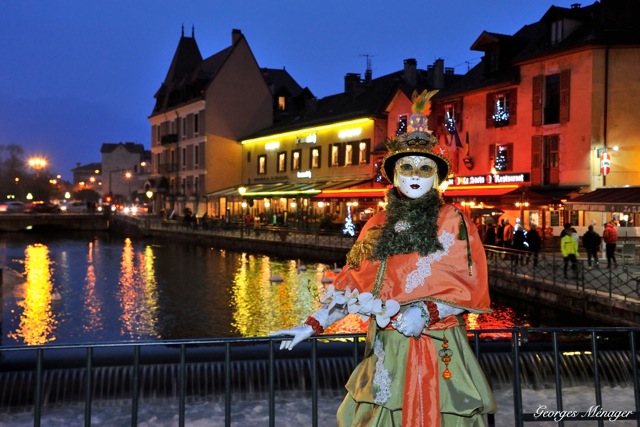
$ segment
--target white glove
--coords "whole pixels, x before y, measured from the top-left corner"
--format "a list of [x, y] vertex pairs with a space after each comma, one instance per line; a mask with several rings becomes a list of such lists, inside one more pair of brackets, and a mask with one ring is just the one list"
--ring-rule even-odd
[[[313, 328], [308, 323], [288, 329], [280, 330], [269, 335], [272, 336], [289, 336], [294, 338], [290, 340], [284, 340], [281, 342], [280, 349], [286, 349], [291, 350], [300, 342], [309, 338], [314, 334]], [[330, 309], [326, 306], [324, 306], [318, 311], [311, 316], [316, 319], [323, 329], [326, 328], [335, 322], [345, 317], [348, 313], [347, 311], [335, 306]]]
[[445, 304], [437, 302], [434, 304], [436, 304], [439, 314], [440, 319], [444, 319], [452, 315], [457, 315], [465, 311], [465, 310], [460, 308]]
[[306, 324], [303, 324], [289, 329], [285, 329], [274, 332], [269, 336], [290, 336], [294, 338], [290, 340], [283, 340], [280, 346], [280, 350], [285, 349], [291, 350], [295, 346], [302, 341], [307, 339], [311, 337], [314, 333], [312, 327]]
[[423, 316], [423, 310], [416, 306], [412, 306], [408, 308], [392, 322], [392, 326], [399, 332], [408, 337], [414, 337], [418, 338], [420, 336], [426, 325], [426, 321]]

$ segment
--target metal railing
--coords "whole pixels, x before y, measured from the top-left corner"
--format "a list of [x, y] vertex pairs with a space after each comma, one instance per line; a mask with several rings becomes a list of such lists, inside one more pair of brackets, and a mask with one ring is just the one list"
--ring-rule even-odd
[[586, 259], [579, 258], [574, 270], [569, 262], [565, 278], [564, 259], [559, 252], [543, 252], [536, 254], [526, 251], [521, 251], [491, 246], [485, 246], [490, 277], [498, 273], [505, 275], [530, 279], [538, 283], [544, 283], [566, 288], [570, 288], [603, 296], [637, 302], [640, 298], [640, 265], [620, 261], [618, 266], [614, 268], [606, 268], [606, 263], [601, 259], [598, 265], [588, 266]]
[[[208, 394], [224, 398], [224, 425], [231, 426], [236, 393], [265, 389], [269, 415], [269, 426], [277, 425], [275, 406], [278, 395], [290, 388], [302, 395], [310, 393], [312, 426], [318, 426], [318, 398], [322, 390], [343, 386], [349, 373], [362, 358], [363, 335], [333, 335], [313, 338], [290, 352], [277, 350], [279, 340], [275, 338], [235, 338], [84, 345], [54, 345], [38, 347], [0, 347], [0, 397], [2, 406], [17, 406], [33, 413], [33, 426], [40, 426], [47, 408], [56, 404], [55, 399], [61, 395], [84, 403], [84, 425], [90, 425], [95, 400], [111, 398], [130, 400], [130, 425], [138, 425], [140, 402], [148, 396], [169, 393], [178, 401], [178, 425], [185, 426], [189, 396]], [[640, 403], [637, 338], [640, 328], [512, 328], [468, 331], [470, 342], [492, 388], [511, 387], [513, 392], [513, 410], [502, 407], [497, 415], [487, 416], [488, 425], [495, 425], [497, 417], [504, 417], [511, 412], [513, 418], [498, 424], [521, 426], [528, 422], [553, 421], [560, 414], [568, 414], [558, 423], [596, 420], [600, 426], [608, 419], [600, 413], [566, 403], [566, 387], [579, 383], [591, 387], [589, 406], [603, 408], [603, 387], [624, 385], [633, 389], [634, 405], [622, 419], [639, 421]], [[555, 404], [542, 413], [523, 399], [523, 389], [547, 387], [554, 396]], [[125, 371], [117, 375], [126, 386], [115, 386], [112, 378], [100, 370], [124, 367]], [[153, 370], [157, 378], [150, 380], [146, 368], [159, 365], [170, 366]], [[346, 359], [341, 370], [336, 363], [322, 363], [327, 360]], [[65, 371], [74, 371], [74, 375], [64, 375]], [[214, 364], [220, 369], [209, 369]]]

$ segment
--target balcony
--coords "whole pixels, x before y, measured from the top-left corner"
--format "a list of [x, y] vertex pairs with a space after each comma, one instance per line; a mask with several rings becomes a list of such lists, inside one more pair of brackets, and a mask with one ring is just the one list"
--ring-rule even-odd
[[162, 145], [175, 144], [178, 142], [178, 134], [173, 133], [175, 134], [167, 134], [162, 136], [161, 139], [161, 143]]

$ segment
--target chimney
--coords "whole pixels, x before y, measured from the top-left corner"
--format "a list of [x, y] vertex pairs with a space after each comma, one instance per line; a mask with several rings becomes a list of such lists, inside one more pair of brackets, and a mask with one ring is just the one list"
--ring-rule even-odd
[[417, 84], [417, 63], [415, 58], [409, 58], [404, 60], [404, 79], [411, 87], [415, 87]]
[[434, 89], [444, 89], [444, 59], [438, 59], [434, 61], [433, 72], [433, 77], [432, 81]]
[[366, 85], [370, 85], [372, 80], [372, 71], [369, 67], [365, 72], [364, 83]]
[[356, 88], [360, 87], [360, 74], [358, 73], [348, 73], [345, 75], [344, 82], [344, 89], [345, 93], [354, 93]]
[[239, 41], [242, 36], [242, 34], [241, 30], [237, 29], [233, 29], [232, 32], [232, 45], [234, 45]]

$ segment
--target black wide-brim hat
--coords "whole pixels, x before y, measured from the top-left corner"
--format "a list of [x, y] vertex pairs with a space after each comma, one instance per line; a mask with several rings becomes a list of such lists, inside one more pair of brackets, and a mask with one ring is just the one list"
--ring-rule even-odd
[[414, 131], [399, 136], [394, 139], [385, 141], [385, 144], [390, 151], [383, 159], [382, 170], [385, 177], [391, 182], [393, 182], [395, 165], [398, 159], [407, 156], [420, 156], [429, 158], [435, 162], [437, 166], [437, 172], [440, 183], [444, 182], [447, 178], [451, 169], [447, 151], [445, 147], [441, 146], [435, 136], [428, 132]]

